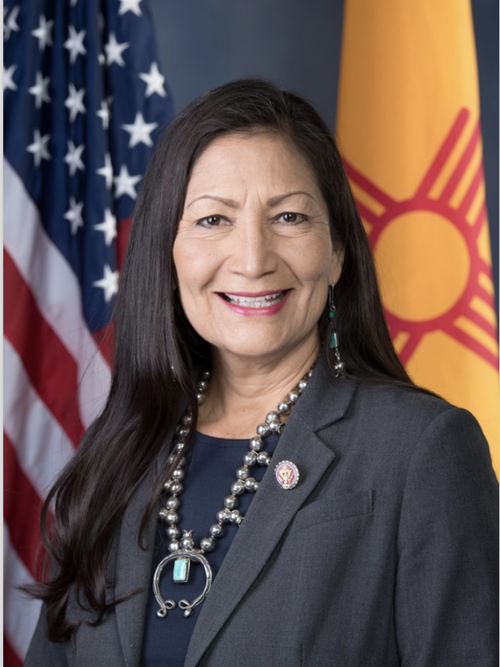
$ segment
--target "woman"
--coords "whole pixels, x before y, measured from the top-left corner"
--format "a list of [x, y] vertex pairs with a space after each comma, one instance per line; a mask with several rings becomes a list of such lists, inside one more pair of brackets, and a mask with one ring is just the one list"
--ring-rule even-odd
[[333, 138], [314, 110], [301, 99], [264, 82], [249, 80], [227, 84], [195, 100], [166, 130], [151, 161], [139, 197], [116, 312], [116, 359], [111, 390], [105, 409], [86, 436], [74, 460], [57, 481], [45, 505], [55, 502], [56, 524], [48, 544], [54, 561], [51, 579], [35, 591], [45, 604], [25, 665], [201, 665], [427, 666], [495, 664], [496, 484], [486, 443], [473, 416], [412, 385], [392, 347], [384, 320], [370, 251]]

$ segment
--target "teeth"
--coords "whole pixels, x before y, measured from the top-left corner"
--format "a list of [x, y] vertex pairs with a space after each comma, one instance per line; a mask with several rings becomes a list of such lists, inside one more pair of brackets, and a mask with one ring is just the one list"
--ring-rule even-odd
[[283, 299], [285, 292], [281, 292], [264, 296], [254, 297], [242, 296], [225, 293], [223, 294], [229, 302], [249, 308], [261, 308], [268, 307], [277, 303]]

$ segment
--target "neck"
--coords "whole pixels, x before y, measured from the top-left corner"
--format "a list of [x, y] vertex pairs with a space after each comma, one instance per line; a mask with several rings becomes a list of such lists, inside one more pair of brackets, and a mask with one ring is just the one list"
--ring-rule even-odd
[[257, 425], [263, 422], [267, 413], [276, 409], [277, 404], [283, 400], [292, 389], [315, 363], [319, 352], [319, 342], [315, 340], [313, 344], [292, 353], [270, 359], [246, 359], [214, 351], [214, 365], [206, 400], [201, 407], [197, 426], [198, 430], [208, 435], [230, 438], [250, 438], [254, 436]]

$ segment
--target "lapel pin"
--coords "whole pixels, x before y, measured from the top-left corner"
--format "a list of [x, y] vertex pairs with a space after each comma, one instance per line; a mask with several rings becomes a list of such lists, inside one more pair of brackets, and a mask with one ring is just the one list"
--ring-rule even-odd
[[297, 466], [293, 462], [285, 460], [278, 463], [274, 471], [276, 482], [282, 489], [287, 490], [293, 489], [298, 484], [299, 478], [299, 471]]

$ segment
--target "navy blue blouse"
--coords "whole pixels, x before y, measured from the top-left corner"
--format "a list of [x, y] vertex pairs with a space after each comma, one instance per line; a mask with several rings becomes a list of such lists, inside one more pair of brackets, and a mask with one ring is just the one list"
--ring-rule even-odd
[[[224, 507], [223, 502], [236, 478], [236, 469], [243, 465], [243, 456], [249, 449], [249, 439], [237, 440], [218, 438], [196, 433], [191, 449], [191, 456], [183, 482], [184, 490], [180, 497], [179, 520], [178, 526], [181, 530], [192, 530], [197, 549], [201, 538], [209, 536], [210, 525], [217, 523], [216, 512]], [[158, 522], [154, 551], [150, 593], [146, 613], [141, 662], [141, 667], [182, 667], [193, 630], [202, 606], [196, 607], [188, 618], [184, 618], [182, 610], [177, 607], [164, 618], [157, 617], [158, 604], [152, 590], [153, 573], [157, 565], [168, 553], [168, 540], [165, 523]], [[168, 563], [162, 572], [160, 589], [164, 598], [177, 601], [181, 599], [194, 600], [202, 591], [205, 584], [204, 568], [199, 564], [192, 563], [188, 582], [182, 584], [172, 582], [173, 563]], [[224, 535], [216, 540], [214, 550], [206, 555], [215, 577], [238, 529], [235, 524], [224, 524]], [[264, 449], [272, 456], [279, 439], [278, 434], [272, 434], [264, 439]], [[239, 499], [238, 508], [244, 516], [255, 493], [246, 492]], [[268, 467], [256, 465], [251, 470], [251, 476], [260, 481]]]

